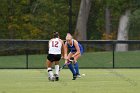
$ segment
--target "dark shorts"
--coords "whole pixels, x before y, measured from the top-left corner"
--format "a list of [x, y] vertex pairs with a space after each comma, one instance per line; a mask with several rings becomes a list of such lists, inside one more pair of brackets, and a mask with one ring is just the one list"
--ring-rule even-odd
[[59, 61], [61, 58], [61, 54], [48, 54], [47, 59], [52, 62], [55, 61]]

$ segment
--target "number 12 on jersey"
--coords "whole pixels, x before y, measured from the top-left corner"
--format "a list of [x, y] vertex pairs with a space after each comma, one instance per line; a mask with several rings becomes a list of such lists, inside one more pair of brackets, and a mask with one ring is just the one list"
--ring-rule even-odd
[[56, 41], [52, 41], [52, 47], [58, 47], [58, 43], [60, 42]]

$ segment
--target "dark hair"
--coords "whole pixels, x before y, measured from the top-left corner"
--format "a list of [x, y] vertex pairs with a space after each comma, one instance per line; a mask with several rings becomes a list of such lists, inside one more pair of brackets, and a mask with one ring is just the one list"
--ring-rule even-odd
[[53, 35], [54, 38], [58, 38], [59, 37], [59, 33], [58, 32], [54, 32]]

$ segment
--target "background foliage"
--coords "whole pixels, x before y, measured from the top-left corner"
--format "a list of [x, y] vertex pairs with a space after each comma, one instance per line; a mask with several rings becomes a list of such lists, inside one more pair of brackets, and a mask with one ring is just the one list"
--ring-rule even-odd
[[[61, 33], [60, 36], [61, 34], [62, 39], [65, 39], [65, 36], [69, 29], [68, 23], [69, 19], [69, 0], [1, 0], [0, 7], [1, 5], [0, 12], [0, 39], [48, 39], [50, 38], [53, 31], [57, 31]], [[105, 31], [105, 7], [108, 6], [111, 14], [111, 32], [109, 36], [110, 38], [108, 39], [116, 39], [116, 37], [118, 29], [119, 19], [122, 14], [127, 10], [131, 10], [130, 23], [129, 28], [129, 39], [140, 39], [140, 34], [139, 29], [140, 22], [138, 21], [140, 17], [140, 11], [139, 7], [140, 1], [138, 0], [91, 0], [92, 5], [91, 8], [88, 24], [87, 34], [88, 39], [105, 39], [104, 37], [106, 36]], [[76, 26], [76, 24], [81, 0], [72, 0], [72, 28], [72, 32], [73, 34]]]

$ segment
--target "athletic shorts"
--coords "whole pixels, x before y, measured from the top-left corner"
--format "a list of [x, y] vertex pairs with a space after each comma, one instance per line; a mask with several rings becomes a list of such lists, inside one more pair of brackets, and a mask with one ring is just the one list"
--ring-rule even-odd
[[59, 61], [61, 58], [61, 54], [48, 54], [47, 59], [52, 62], [55, 61]]

